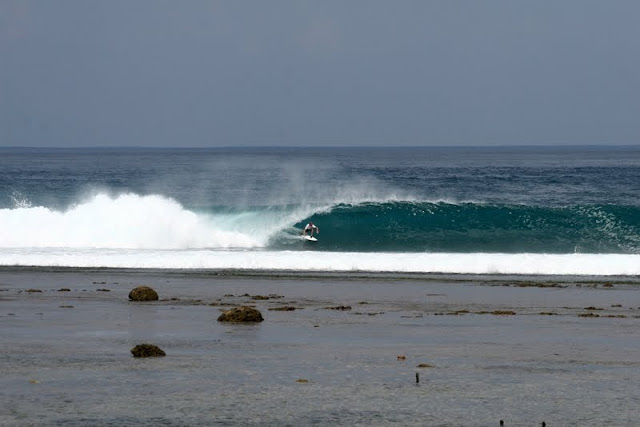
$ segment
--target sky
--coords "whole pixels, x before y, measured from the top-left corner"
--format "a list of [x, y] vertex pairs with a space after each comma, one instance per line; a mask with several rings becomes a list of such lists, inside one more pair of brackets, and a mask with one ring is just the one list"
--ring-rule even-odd
[[211, 147], [216, 146], [505, 145], [640, 144], [640, 0], [325, 0], [321, 1], [281, 0], [174, 1], [170, 0], [0, 0], [0, 146], [84, 147], [99, 146]]

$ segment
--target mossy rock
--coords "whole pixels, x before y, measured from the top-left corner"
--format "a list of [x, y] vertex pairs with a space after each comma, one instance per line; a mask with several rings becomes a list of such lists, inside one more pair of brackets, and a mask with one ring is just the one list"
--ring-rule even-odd
[[219, 316], [217, 320], [221, 322], [261, 322], [264, 320], [259, 310], [252, 307], [244, 306], [239, 306], [241, 307], [236, 307], [229, 310], [225, 311]]
[[324, 308], [330, 310], [345, 311], [350, 310], [353, 308], [350, 306], [341, 305], [339, 306], [330, 307], [326, 307]]
[[151, 288], [147, 286], [139, 286], [130, 291], [129, 296], [129, 300], [136, 301], [154, 301], [158, 300], [158, 295], [156, 291]]
[[151, 344], [139, 344], [134, 347], [131, 351], [132, 355], [137, 358], [142, 357], [162, 357], [167, 355], [163, 350], [156, 346]]
[[267, 309], [270, 311], [292, 311], [296, 310], [296, 307], [292, 306], [284, 306], [280, 307], [274, 307]]
[[586, 317], [590, 318], [595, 317], [600, 317], [600, 315], [599, 314], [591, 313], [581, 313], [583, 314], [579, 314], [578, 317]]

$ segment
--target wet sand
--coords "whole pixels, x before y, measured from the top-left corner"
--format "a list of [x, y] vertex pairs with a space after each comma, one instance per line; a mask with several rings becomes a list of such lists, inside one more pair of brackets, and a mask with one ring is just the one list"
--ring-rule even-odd
[[[251, 274], [196, 271], [10, 269], [0, 269], [0, 322], [3, 340], [0, 349], [0, 425], [498, 425], [502, 419], [505, 425], [640, 425], [640, 278], [579, 278], [332, 274]], [[216, 320], [221, 311], [236, 305], [253, 305], [261, 311], [266, 321], [258, 324], [223, 324]], [[129, 350], [139, 343], [154, 343], [168, 354], [164, 358], [133, 359]], [[128, 291], [139, 285], [151, 286], [160, 294], [160, 301], [140, 303], [128, 301]], [[295, 307], [287, 312], [273, 309]]]

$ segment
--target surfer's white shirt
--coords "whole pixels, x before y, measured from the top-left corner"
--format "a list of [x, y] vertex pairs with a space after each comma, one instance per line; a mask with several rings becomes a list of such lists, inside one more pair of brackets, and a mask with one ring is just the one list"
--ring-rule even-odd
[[318, 232], [319, 232], [319, 228], [315, 225], [312, 225], [309, 223], [305, 226], [304, 231], [314, 230], [312, 229], [314, 229]]

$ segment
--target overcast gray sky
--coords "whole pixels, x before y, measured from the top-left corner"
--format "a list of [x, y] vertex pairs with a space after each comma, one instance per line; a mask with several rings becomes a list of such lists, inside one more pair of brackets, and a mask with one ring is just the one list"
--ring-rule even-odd
[[640, 0], [417, 0], [229, 1], [117, 0], [0, 0], [0, 146], [124, 146], [357, 145], [640, 144]]

